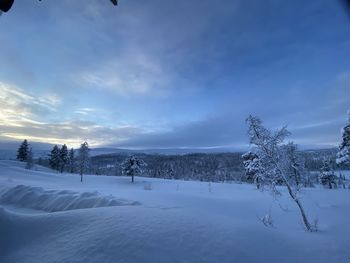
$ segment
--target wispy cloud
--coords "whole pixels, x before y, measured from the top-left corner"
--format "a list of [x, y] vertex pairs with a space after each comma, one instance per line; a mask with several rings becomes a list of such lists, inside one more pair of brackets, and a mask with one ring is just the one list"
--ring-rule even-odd
[[68, 144], [69, 146], [76, 147], [83, 141], [88, 141], [90, 145], [95, 146], [108, 145], [123, 142], [141, 131], [137, 128], [125, 126], [126, 127], [108, 128], [104, 127], [91, 122], [84, 122], [78, 120], [74, 121], [57, 123], [36, 123], [22, 122], [23, 126], [11, 126], [11, 127], [0, 125], [1, 132], [0, 136], [2, 140], [20, 140], [27, 139], [31, 141], [55, 144]]
[[[35, 96], [26, 92], [19, 87], [2, 82], [0, 82], [0, 102], [1, 106], [0, 117], [0, 140], [18, 140], [27, 139], [32, 141], [56, 144], [61, 144], [65, 143], [73, 146], [77, 146], [83, 141], [87, 139], [92, 146], [107, 144], [120, 143], [143, 131], [139, 128], [126, 125], [112, 128], [105, 127], [96, 123], [72, 118], [68, 121], [51, 122], [47, 121], [42, 121], [43, 117], [43, 111], [47, 114], [56, 114], [58, 107], [61, 103], [61, 99], [56, 94], [49, 94], [45, 96]], [[98, 110], [94, 108], [78, 108], [75, 113], [87, 115]]]
[[160, 62], [153, 58], [143, 55], [128, 54], [127, 56], [123, 56], [109, 62], [104, 62], [92, 69], [78, 74], [77, 82], [83, 87], [91, 88], [109, 91], [123, 96], [140, 95], [150, 95], [155, 96], [168, 94], [169, 90], [169, 82], [171, 77], [172, 77], [170, 73], [165, 71], [164, 68]]
[[0, 47], [3, 52], [0, 62], [0, 139], [28, 138], [42, 142], [79, 144], [81, 140], [89, 139], [95, 145], [107, 144], [138, 147], [213, 147], [246, 143], [244, 119], [249, 113], [259, 115], [271, 129], [287, 123], [293, 133], [292, 137], [304, 142], [318, 143], [336, 141], [350, 102], [349, 59], [349, 31], [347, 18], [335, 1], [311, 1], [297, 0], [286, 3], [277, 0], [267, 1], [221, 0], [219, 5], [209, 0], [191, 0], [174, 2], [161, 0], [139, 1], [125, 1], [117, 8], [111, 8], [109, 1], [61, 0], [63, 1], [47, 1], [40, 6], [23, 0], [0, 24]]
[[[42, 116], [39, 116], [44, 112], [56, 111], [57, 107], [61, 102], [61, 100], [58, 96], [54, 94], [50, 94], [42, 96], [36, 96], [27, 93], [23, 90], [13, 85], [8, 84], [0, 81], [0, 102], [1, 106], [0, 119], [0, 124], [4, 126], [21, 126], [27, 123], [39, 124], [42, 122], [37, 120], [40, 120]], [[37, 113], [41, 113], [40, 115]]]

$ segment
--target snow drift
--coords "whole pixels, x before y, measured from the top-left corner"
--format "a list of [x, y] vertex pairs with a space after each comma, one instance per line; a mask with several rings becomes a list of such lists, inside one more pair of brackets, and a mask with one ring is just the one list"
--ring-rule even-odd
[[107, 196], [103, 196], [97, 192], [85, 192], [81, 193], [65, 190], [45, 190], [40, 187], [35, 187], [20, 185], [14, 186], [16, 187], [2, 189], [0, 192], [0, 204], [13, 205], [17, 207], [34, 209], [49, 212], [53, 212], [70, 210], [101, 207], [120, 206], [137, 205], [140, 203], [121, 199], [117, 199], [111, 195]]
[[[135, 183], [131, 183], [129, 177], [115, 176], [87, 176], [82, 184], [78, 175], [62, 174], [47, 172], [38, 167], [38, 171], [24, 169], [21, 162], [0, 161], [0, 263], [59, 263], [63, 262], [76, 263], [112, 263], [116, 262], [131, 263], [147, 262], [158, 263], [189, 262], [193, 263], [234, 262], [259, 263], [268, 262], [349, 263], [350, 251], [346, 244], [350, 244], [350, 233], [349, 220], [350, 214], [349, 189], [326, 189], [320, 188], [304, 189], [302, 197], [310, 218], [319, 218], [319, 232], [310, 234], [303, 229], [297, 209], [288, 197], [285, 189], [281, 187], [282, 197], [276, 202], [271, 195], [257, 190], [255, 186], [245, 184], [211, 183], [171, 180], [164, 180], [153, 178], [136, 178]], [[271, 212], [275, 227], [266, 227], [256, 218], [263, 216], [267, 211]], [[113, 204], [115, 199], [115, 206], [85, 209], [77, 208], [98, 207], [102, 204]], [[65, 211], [65, 212], [50, 213], [37, 211]], [[142, 201], [142, 206], [134, 202], [125, 200]]]

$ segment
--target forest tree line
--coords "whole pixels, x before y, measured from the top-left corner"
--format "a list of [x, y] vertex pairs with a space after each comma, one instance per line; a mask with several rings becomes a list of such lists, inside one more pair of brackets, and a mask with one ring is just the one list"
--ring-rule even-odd
[[[132, 156], [136, 156], [138, 160], [142, 160], [144, 163], [137, 173], [140, 176], [171, 179], [194, 180], [216, 182], [234, 181], [243, 182], [252, 182], [252, 176], [251, 171], [247, 170], [247, 164], [254, 163], [255, 158], [254, 153], [249, 152], [245, 154], [243, 152], [227, 153], [197, 153], [181, 155], [171, 155], [149, 154], [136, 153], [131, 156], [130, 153], [122, 153], [106, 154], [89, 157], [89, 145], [85, 142], [77, 149], [68, 149], [64, 143], [62, 146], [55, 145], [46, 158], [41, 157], [34, 160], [32, 148], [25, 139], [18, 149], [17, 159], [26, 162], [26, 168], [30, 169], [34, 163], [49, 167], [61, 173], [78, 173], [81, 175], [85, 173], [99, 175], [121, 176], [122, 175], [129, 174], [124, 165], [131, 160]], [[303, 182], [305, 186], [310, 186], [316, 183], [323, 183], [319, 174], [327, 172], [333, 174], [337, 170], [345, 170], [350, 169], [350, 163], [346, 161], [336, 163], [339, 160], [346, 160], [349, 141], [349, 124], [343, 128], [343, 140], [340, 149], [300, 150], [295, 146], [292, 145], [286, 153], [292, 153], [298, 162], [299, 169], [303, 171]], [[282, 147], [288, 148], [288, 144]]]

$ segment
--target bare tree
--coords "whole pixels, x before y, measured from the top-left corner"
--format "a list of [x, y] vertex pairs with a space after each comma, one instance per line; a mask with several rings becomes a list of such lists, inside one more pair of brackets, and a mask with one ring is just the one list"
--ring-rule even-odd
[[283, 149], [282, 145], [284, 141], [290, 134], [285, 127], [273, 132], [267, 129], [262, 125], [262, 121], [258, 118], [250, 115], [247, 119], [249, 141], [252, 147], [251, 151], [255, 153], [259, 160], [259, 168], [257, 176], [260, 185], [268, 186], [273, 193], [280, 194], [276, 187], [278, 184], [282, 184], [287, 187], [289, 195], [296, 204], [300, 211], [305, 228], [309, 231], [316, 231], [315, 227], [310, 224], [298, 195], [301, 185], [296, 182], [295, 177], [290, 171], [295, 172], [298, 166], [291, 167], [291, 160], [288, 159], [288, 156]]

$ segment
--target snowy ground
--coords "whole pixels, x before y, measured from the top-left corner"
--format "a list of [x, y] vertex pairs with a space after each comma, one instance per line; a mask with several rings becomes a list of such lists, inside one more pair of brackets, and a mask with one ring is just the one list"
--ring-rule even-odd
[[[37, 171], [30, 171], [23, 169], [22, 164], [12, 161], [0, 161], [0, 263], [27, 262], [200, 262], [304, 262], [331, 263], [350, 262], [350, 190], [307, 189], [302, 198], [310, 218], [318, 218], [320, 231], [316, 233], [307, 233], [303, 229], [297, 209], [285, 193], [279, 202], [274, 201], [269, 194], [257, 191], [253, 185], [237, 184], [221, 184], [164, 180], [138, 177], [133, 185], [128, 177], [86, 176], [81, 184], [78, 175], [52, 173], [49, 169], [36, 167]], [[267, 228], [256, 217], [263, 216], [270, 209], [274, 220], [274, 228]]]

